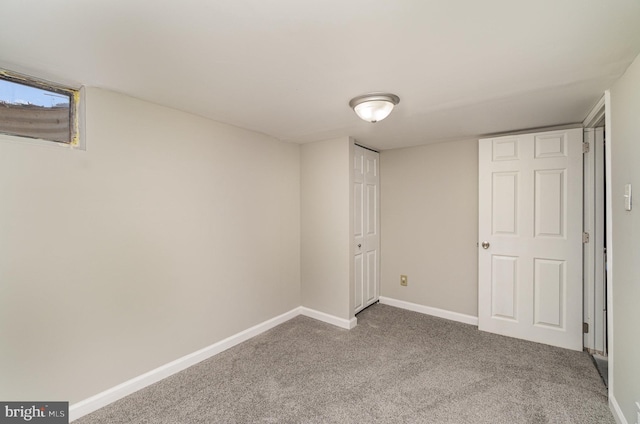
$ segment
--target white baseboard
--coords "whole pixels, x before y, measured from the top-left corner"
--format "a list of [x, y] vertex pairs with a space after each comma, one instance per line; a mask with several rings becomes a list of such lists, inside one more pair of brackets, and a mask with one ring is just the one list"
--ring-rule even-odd
[[460, 322], [477, 326], [478, 324], [478, 317], [464, 314], [431, 307], [404, 301], [386, 297], [380, 296], [379, 300], [381, 304], [384, 304], [412, 311]]
[[342, 328], [346, 329], [350, 329], [354, 328], [357, 324], [357, 318], [354, 317], [350, 320], [344, 319], [315, 310], [308, 308], [304, 307], [300, 307], [300, 313], [305, 316], [319, 320], [336, 326]]
[[69, 411], [70, 422], [129, 395], [139, 390], [222, 352], [232, 347], [264, 332], [301, 314], [300, 307], [290, 311], [236, 334], [216, 343], [180, 358], [120, 384], [100, 393], [70, 406]]
[[614, 395], [610, 393], [609, 398], [609, 407], [617, 423], [618, 424], [628, 424], [628, 422], [625, 417]]
[[69, 406], [69, 420], [73, 421], [83, 416], [93, 412], [133, 393], [224, 351], [283, 323], [299, 315], [303, 315], [346, 329], [353, 329], [358, 322], [355, 317], [350, 320], [340, 318], [315, 310], [303, 307], [298, 307], [292, 310], [227, 338], [190, 354], [184, 356], [141, 375], [131, 379], [91, 397]]

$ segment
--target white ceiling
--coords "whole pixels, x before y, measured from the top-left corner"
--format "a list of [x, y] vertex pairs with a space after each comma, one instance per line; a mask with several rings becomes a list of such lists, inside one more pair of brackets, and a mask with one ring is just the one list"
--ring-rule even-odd
[[[184, 0], [169, 2], [146, 0], [3, 0], [0, 30], [0, 65], [66, 82], [107, 88], [294, 142], [307, 142], [349, 135], [369, 147], [388, 149], [516, 130], [580, 122], [605, 91], [622, 74], [640, 50], [640, 0]], [[352, 97], [371, 91], [387, 91], [400, 95], [401, 101], [389, 118], [374, 125], [359, 120], [347, 104]]]

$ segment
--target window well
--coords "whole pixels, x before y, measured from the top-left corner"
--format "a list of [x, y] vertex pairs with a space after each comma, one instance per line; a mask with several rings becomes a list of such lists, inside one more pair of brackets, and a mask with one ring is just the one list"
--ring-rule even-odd
[[21, 137], [46, 140], [73, 145], [78, 144], [77, 104], [79, 97], [77, 90], [59, 86], [32, 78], [0, 70], [0, 133]]

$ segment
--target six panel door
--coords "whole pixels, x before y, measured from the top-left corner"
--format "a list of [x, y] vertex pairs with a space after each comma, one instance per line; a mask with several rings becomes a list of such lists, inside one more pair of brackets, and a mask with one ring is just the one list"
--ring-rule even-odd
[[479, 329], [485, 331], [582, 351], [582, 129], [565, 130], [482, 139], [479, 144]]

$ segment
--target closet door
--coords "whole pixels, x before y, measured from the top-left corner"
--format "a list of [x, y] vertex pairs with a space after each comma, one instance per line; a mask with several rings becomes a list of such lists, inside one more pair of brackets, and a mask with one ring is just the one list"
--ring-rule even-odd
[[354, 226], [354, 285], [354, 314], [377, 301], [379, 297], [379, 247], [380, 243], [379, 228], [379, 153], [355, 145], [353, 162]]

